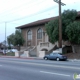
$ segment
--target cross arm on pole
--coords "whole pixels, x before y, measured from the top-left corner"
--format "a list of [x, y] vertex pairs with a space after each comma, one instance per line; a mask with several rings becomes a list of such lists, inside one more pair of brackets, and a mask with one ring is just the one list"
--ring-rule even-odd
[[[59, 0], [55, 0], [53, 1], [59, 4]], [[62, 6], [67, 5], [65, 4], [61, 2], [60, 2]]]

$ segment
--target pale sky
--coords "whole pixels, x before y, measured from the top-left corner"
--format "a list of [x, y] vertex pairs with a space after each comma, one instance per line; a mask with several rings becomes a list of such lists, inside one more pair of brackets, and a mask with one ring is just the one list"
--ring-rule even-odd
[[[26, 24], [32, 22], [33, 22], [37, 20], [43, 19], [56, 16], [58, 15], [58, 4], [53, 1], [55, 0], [0, 0], [0, 42], [1, 42], [5, 40], [5, 22], [7, 23], [6, 26], [6, 34], [7, 36], [15, 32], [15, 27]], [[73, 9], [77, 9], [75, 10], [80, 11], [79, 7], [80, 3], [80, 0], [63, 0], [61, 1], [67, 5], [63, 6], [62, 7], [62, 13], [64, 10], [71, 9], [69, 10]]]

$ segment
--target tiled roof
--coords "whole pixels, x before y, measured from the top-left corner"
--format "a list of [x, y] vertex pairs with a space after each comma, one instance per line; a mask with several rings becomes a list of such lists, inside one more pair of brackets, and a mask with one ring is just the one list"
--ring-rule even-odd
[[[57, 16], [55, 17], [48, 18], [46, 19], [40, 20], [33, 22], [23, 25], [16, 27], [16, 29], [21, 29], [25, 28], [32, 27], [44, 24], [52, 20], [53, 20], [59, 16]], [[80, 15], [80, 11], [78, 11], [78, 16], [76, 17], [79, 17]]]
[[49, 18], [41, 20], [40, 20], [27, 24], [20, 26], [16, 27], [17, 29], [21, 28], [19, 29], [30, 27], [34, 27], [35, 26], [44, 24], [50, 21], [51, 20], [53, 20], [57, 17], [51, 17], [53, 18]]

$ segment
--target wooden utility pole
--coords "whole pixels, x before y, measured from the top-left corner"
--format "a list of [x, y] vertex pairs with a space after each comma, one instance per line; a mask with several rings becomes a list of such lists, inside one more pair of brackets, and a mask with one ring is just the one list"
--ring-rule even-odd
[[61, 12], [61, 0], [59, 0], [59, 48], [62, 48], [62, 25]]
[[62, 48], [62, 25], [61, 12], [61, 5], [64, 6], [65, 4], [60, 1], [62, 0], [54, 0], [55, 2], [59, 4], [59, 48]]

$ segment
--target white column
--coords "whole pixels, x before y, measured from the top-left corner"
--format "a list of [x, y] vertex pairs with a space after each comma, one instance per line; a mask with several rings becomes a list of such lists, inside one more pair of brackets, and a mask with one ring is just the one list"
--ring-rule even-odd
[[24, 54], [26, 58], [29, 57], [29, 51], [24, 51]]
[[18, 51], [16, 52], [15, 53], [15, 57], [19, 57], [19, 51]]
[[39, 56], [37, 57], [42, 58], [45, 56], [45, 51], [39, 51]]

